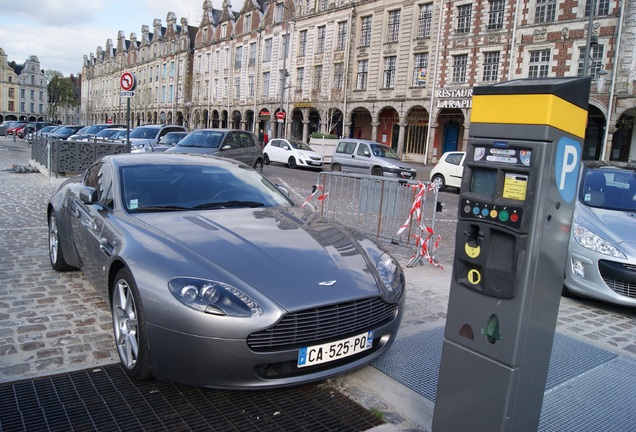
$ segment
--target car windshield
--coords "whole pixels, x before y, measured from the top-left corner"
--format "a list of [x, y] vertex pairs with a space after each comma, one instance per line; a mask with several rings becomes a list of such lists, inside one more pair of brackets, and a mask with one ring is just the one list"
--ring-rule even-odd
[[580, 201], [588, 206], [597, 208], [624, 211], [636, 211], [636, 171], [625, 169], [608, 168], [606, 169], [588, 169], [585, 174], [580, 192]]
[[92, 126], [91, 126], [81, 132], [82, 134], [93, 135], [97, 134], [99, 132], [107, 127], [106, 125], [94, 125]]
[[392, 148], [385, 145], [377, 144], [371, 144], [372, 151], [375, 156], [377, 156], [391, 159], [395, 159], [399, 160], [399, 156], [394, 152]]
[[117, 129], [107, 128], [109, 129], [104, 129], [100, 131], [95, 135], [98, 137], [111, 137], [116, 133], [119, 131]]
[[218, 148], [222, 141], [225, 134], [224, 132], [205, 130], [198, 131], [194, 131], [177, 143], [177, 146], [182, 147], [195, 147], [214, 148]]
[[159, 144], [169, 145], [173, 145], [175, 144], [185, 137], [187, 135], [184, 133], [169, 133], [165, 135], [160, 139]]
[[159, 128], [149, 127], [138, 127], [130, 132], [130, 138], [151, 139], [155, 139], [159, 132]]
[[122, 201], [125, 209], [130, 212], [146, 212], [177, 211], [205, 209], [215, 210], [229, 208], [247, 208], [281, 206], [289, 206], [294, 205], [277, 187], [257, 172], [243, 166], [233, 165], [222, 166], [200, 165], [154, 165], [137, 165], [120, 167], [120, 177]]
[[73, 133], [77, 131], [78, 129], [79, 128], [69, 127], [61, 127], [60, 129], [56, 130], [56, 133], [63, 134], [69, 133]]
[[301, 141], [291, 140], [290, 142], [291, 144], [295, 149], [309, 151], [313, 151], [313, 149], [307, 144]]

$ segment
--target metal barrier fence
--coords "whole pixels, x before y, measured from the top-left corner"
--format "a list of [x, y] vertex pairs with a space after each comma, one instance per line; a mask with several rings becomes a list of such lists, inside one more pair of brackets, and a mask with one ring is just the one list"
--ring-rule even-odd
[[433, 256], [438, 240], [433, 237], [438, 195], [437, 189], [429, 182], [424, 182], [366, 175], [354, 175], [337, 172], [320, 172], [313, 193], [303, 205], [310, 205], [323, 216], [330, 220], [356, 229], [376, 239], [406, 246], [413, 246], [416, 254], [407, 265], [412, 266], [424, 259], [436, 263]]
[[79, 173], [84, 171], [96, 160], [105, 155], [124, 153], [128, 150], [126, 144], [103, 141], [74, 141], [50, 139], [43, 137], [36, 137], [33, 142], [31, 148], [31, 158], [37, 163], [47, 168], [49, 172], [49, 176], [60, 173]]

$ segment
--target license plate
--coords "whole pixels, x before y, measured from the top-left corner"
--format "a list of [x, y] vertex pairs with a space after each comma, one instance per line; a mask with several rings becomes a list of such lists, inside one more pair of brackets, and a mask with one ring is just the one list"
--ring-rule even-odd
[[329, 343], [299, 349], [298, 362], [298, 367], [303, 367], [315, 365], [332, 361], [350, 356], [372, 348], [373, 344], [373, 330], [359, 335], [345, 339]]
[[313, 165], [320, 165], [320, 162], [308, 161], [308, 164]]

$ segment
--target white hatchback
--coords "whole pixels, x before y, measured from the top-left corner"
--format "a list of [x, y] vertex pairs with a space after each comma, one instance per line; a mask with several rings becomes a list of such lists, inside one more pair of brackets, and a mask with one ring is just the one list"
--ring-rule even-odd
[[438, 163], [432, 168], [430, 175], [431, 182], [437, 185], [440, 191], [447, 187], [460, 188], [462, 180], [464, 166], [464, 162], [466, 153], [459, 151], [445, 152]]
[[323, 168], [323, 157], [317, 153], [307, 144], [301, 141], [275, 138], [270, 140], [263, 150], [263, 157], [266, 165], [272, 162], [282, 163], [291, 168], [303, 167], [319, 169]]

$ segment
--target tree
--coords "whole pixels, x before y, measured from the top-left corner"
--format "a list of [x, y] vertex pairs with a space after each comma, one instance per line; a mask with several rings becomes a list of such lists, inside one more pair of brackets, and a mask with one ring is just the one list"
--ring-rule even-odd
[[46, 70], [45, 75], [48, 82], [47, 86], [49, 109], [49, 115], [52, 120], [59, 120], [59, 113], [62, 109], [66, 110], [79, 105], [78, 99], [74, 91], [74, 84], [71, 78], [63, 76], [61, 72], [53, 70]]

